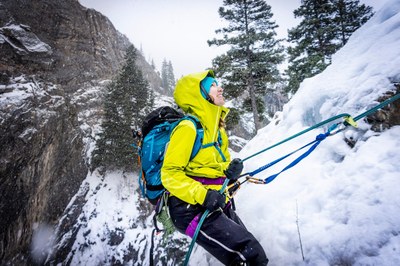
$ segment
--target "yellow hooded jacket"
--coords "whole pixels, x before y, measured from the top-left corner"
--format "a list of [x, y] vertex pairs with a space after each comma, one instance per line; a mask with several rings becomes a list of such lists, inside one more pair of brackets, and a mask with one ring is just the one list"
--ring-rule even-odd
[[186, 120], [181, 121], [175, 128], [171, 134], [170, 141], [165, 154], [163, 165], [161, 171], [161, 180], [164, 187], [173, 195], [190, 204], [203, 204], [208, 189], [212, 189], [219, 190], [223, 185], [204, 185], [189, 176], [212, 178], [225, 177], [224, 171], [228, 166], [231, 159], [228, 150], [228, 138], [224, 129], [219, 127], [220, 119], [225, 117], [228, 113], [230, 109], [212, 104], [202, 97], [200, 89], [200, 81], [207, 76], [215, 77], [213, 71], [205, 71], [198, 73], [192, 74], [182, 77], [177, 83], [174, 93], [175, 100], [179, 107], [186, 113], [197, 117], [200, 121], [204, 130], [203, 144], [217, 142], [219, 130], [222, 141], [221, 150], [227, 161], [224, 161], [219, 151], [213, 146], [205, 148], [201, 148], [197, 155], [190, 161], [190, 157], [195, 140], [196, 134], [196, 128], [193, 122]]

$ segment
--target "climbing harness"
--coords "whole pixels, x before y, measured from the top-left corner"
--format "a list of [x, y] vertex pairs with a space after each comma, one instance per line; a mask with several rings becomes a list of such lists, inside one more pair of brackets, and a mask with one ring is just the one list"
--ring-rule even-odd
[[[294, 166], [311, 153], [327, 137], [334, 135], [344, 130], [349, 126], [357, 128], [357, 124], [356, 121], [371, 114], [397, 100], [400, 99], [400, 93], [399, 93], [372, 108], [353, 118], [349, 114], [345, 113], [334, 116], [312, 126], [273, 145], [251, 155], [242, 160], [243, 162], [260, 154], [308, 132], [338, 119], [343, 118], [343, 122], [334, 123], [328, 128], [327, 132], [316, 136], [315, 140], [282, 157], [275, 160], [251, 172], [240, 175], [240, 177], [245, 177], [246, 179], [242, 182], [235, 183], [234, 186], [239, 186], [247, 181], [256, 184], [267, 184], [273, 181], [278, 175]], [[308, 146], [312, 146], [310, 148], [291, 163], [279, 172], [264, 179], [253, 178], [253, 176], [276, 164], [277, 163]], [[188, 266], [189, 259], [201, 227], [209, 212], [207, 209], [200, 218], [184, 261], [184, 265]], [[228, 185], [229, 179], [226, 179], [222, 187], [219, 191], [222, 195]]]

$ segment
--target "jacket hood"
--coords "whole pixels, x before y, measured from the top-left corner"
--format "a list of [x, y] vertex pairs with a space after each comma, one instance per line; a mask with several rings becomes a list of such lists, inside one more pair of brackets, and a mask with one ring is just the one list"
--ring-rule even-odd
[[209, 102], [201, 95], [200, 84], [201, 80], [208, 76], [215, 78], [214, 72], [211, 70], [200, 72], [187, 75], [178, 80], [174, 93], [174, 98], [178, 106], [186, 113], [196, 116], [202, 124], [205, 131], [205, 141], [212, 142], [216, 141], [220, 118], [225, 119], [225, 117], [228, 113], [229, 109], [223, 106], [218, 106]]

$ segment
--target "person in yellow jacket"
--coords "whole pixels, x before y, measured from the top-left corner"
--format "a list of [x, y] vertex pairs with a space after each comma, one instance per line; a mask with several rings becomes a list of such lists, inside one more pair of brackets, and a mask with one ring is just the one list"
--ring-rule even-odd
[[228, 150], [228, 138], [224, 128], [224, 120], [229, 111], [224, 105], [223, 89], [219, 86], [213, 72], [209, 70], [184, 76], [177, 83], [174, 93], [174, 98], [177, 104], [185, 113], [197, 117], [204, 131], [201, 149], [191, 161], [190, 157], [196, 136], [196, 126], [190, 120], [182, 120], [175, 128], [171, 134], [170, 141], [167, 147], [161, 172], [162, 185], [170, 192], [168, 207], [173, 222], [177, 230], [192, 237], [202, 214], [208, 209], [211, 213], [204, 222], [195, 243], [200, 245], [225, 265], [267, 265], [268, 260], [262, 247], [252, 234], [248, 231], [232, 207], [227, 196], [218, 192], [227, 177], [232, 182], [237, 180], [243, 168], [243, 164], [240, 159], [232, 160]]

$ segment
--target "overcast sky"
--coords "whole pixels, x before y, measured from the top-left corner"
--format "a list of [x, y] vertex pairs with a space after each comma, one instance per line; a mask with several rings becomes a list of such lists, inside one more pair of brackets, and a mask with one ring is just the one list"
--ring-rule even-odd
[[[211, 66], [211, 60], [216, 56], [222, 53], [223, 48], [209, 47], [206, 41], [217, 37], [215, 30], [221, 28], [224, 22], [218, 15], [218, 8], [223, 5], [221, 0], [115, 0], [79, 0], [83, 6], [93, 8], [107, 16], [118, 30], [129, 38], [136, 48], [142, 49], [147, 60], [153, 60], [158, 70], [160, 70], [163, 59], [172, 62], [176, 78], [191, 73], [201, 71]], [[301, 0], [266, 0], [272, 8], [273, 18], [278, 25], [277, 32], [279, 38], [287, 38], [287, 29], [296, 26], [299, 21], [294, 19], [293, 10], [300, 6]], [[361, 0], [360, 2], [370, 5], [377, 9], [381, 7], [387, 0]]]

